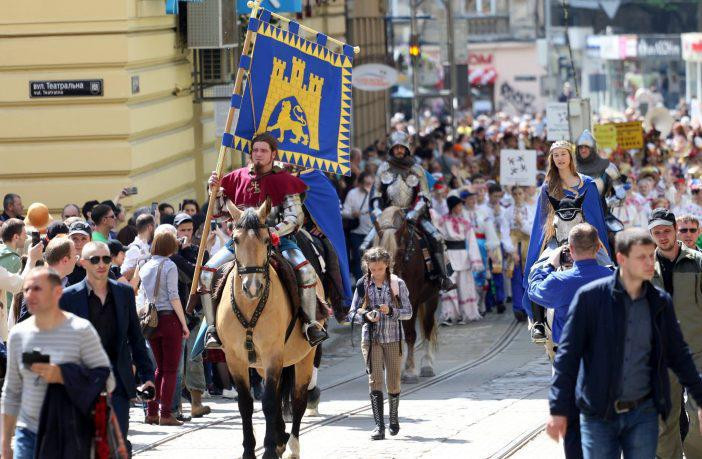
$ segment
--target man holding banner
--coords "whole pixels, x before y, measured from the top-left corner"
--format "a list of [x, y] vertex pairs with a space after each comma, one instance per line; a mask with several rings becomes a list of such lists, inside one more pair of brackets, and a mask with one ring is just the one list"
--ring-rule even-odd
[[[209, 179], [210, 192], [218, 195], [217, 205], [218, 209], [216, 217], [225, 217], [227, 207], [235, 206], [241, 209], [260, 206], [269, 198], [274, 209], [270, 214], [277, 216], [277, 223], [269, 228], [274, 246], [279, 240], [279, 249], [283, 255], [294, 267], [301, 295], [301, 305], [306, 315], [303, 331], [311, 346], [315, 346], [325, 340], [328, 336], [322, 325], [315, 321], [317, 304], [316, 292], [317, 276], [313, 267], [305, 258], [295, 241], [294, 236], [304, 222], [304, 218], [301, 195], [308, 189], [302, 180], [281, 169], [273, 167], [279, 149], [274, 137], [267, 133], [262, 133], [252, 139], [251, 166], [238, 169], [226, 175], [220, 180], [215, 171]], [[210, 349], [222, 346], [215, 329], [215, 309], [211, 295], [213, 276], [217, 268], [235, 259], [234, 243], [232, 239], [214, 255], [204, 267], [200, 279], [200, 296], [208, 326], [208, 333], [205, 346]]]

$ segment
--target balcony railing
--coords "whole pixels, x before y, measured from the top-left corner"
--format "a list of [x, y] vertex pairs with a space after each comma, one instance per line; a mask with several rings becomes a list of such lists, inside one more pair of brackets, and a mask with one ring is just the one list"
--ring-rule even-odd
[[511, 36], [509, 16], [505, 14], [503, 15], [471, 15], [464, 18], [468, 23], [468, 37], [470, 41], [488, 41], [501, 38], [505, 39]]

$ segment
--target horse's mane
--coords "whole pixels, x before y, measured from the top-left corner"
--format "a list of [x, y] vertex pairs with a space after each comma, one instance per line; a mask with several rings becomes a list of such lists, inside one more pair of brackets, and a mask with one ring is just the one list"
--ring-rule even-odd
[[[262, 226], [257, 213], [257, 209], [253, 208], [246, 208], [243, 212], [236, 224], [236, 227], [246, 230], [259, 230]], [[257, 236], [259, 234], [256, 232]]]
[[404, 214], [401, 208], [392, 206], [384, 210], [378, 220], [378, 224], [383, 231], [382, 237], [379, 241], [379, 246], [382, 247], [390, 253], [394, 257], [397, 253], [398, 248], [397, 241], [395, 234], [404, 219]]

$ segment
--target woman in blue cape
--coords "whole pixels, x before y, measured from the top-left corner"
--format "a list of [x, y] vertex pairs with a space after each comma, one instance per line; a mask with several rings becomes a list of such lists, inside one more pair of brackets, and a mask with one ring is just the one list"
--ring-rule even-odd
[[576, 171], [574, 151], [569, 141], [557, 141], [550, 147], [546, 180], [542, 186], [538, 202], [527, 255], [523, 280], [525, 290], [523, 301], [527, 314], [533, 319], [535, 324], [532, 330], [532, 338], [540, 339], [539, 332], [545, 337], [543, 325], [545, 321], [544, 309], [537, 305], [527, 306], [531, 303], [527, 295], [529, 274], [532, 267], [545, 248], [557, 246], [553, 223], [555, 212], [548, 200], [549, 196], [558, 200], [567, 197], [573, 198], [584, 195], [582, 210], [583, 220], [596, 228], [604, 248], [598, 255], [598, 263], [610, 265], [611, 261], [603, 210], [596, 184], [591, 177], [580, 174]]

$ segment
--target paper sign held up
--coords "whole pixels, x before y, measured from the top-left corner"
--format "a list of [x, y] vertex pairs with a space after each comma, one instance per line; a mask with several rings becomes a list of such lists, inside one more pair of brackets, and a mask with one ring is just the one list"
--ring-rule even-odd
[[537, 164], [537, 154], [536, 150], [513, 150], [507, 149], [501, 151], [500, 158], [500, 184], [511, 186], [515, 185], [524, 186], [536, 186]]

